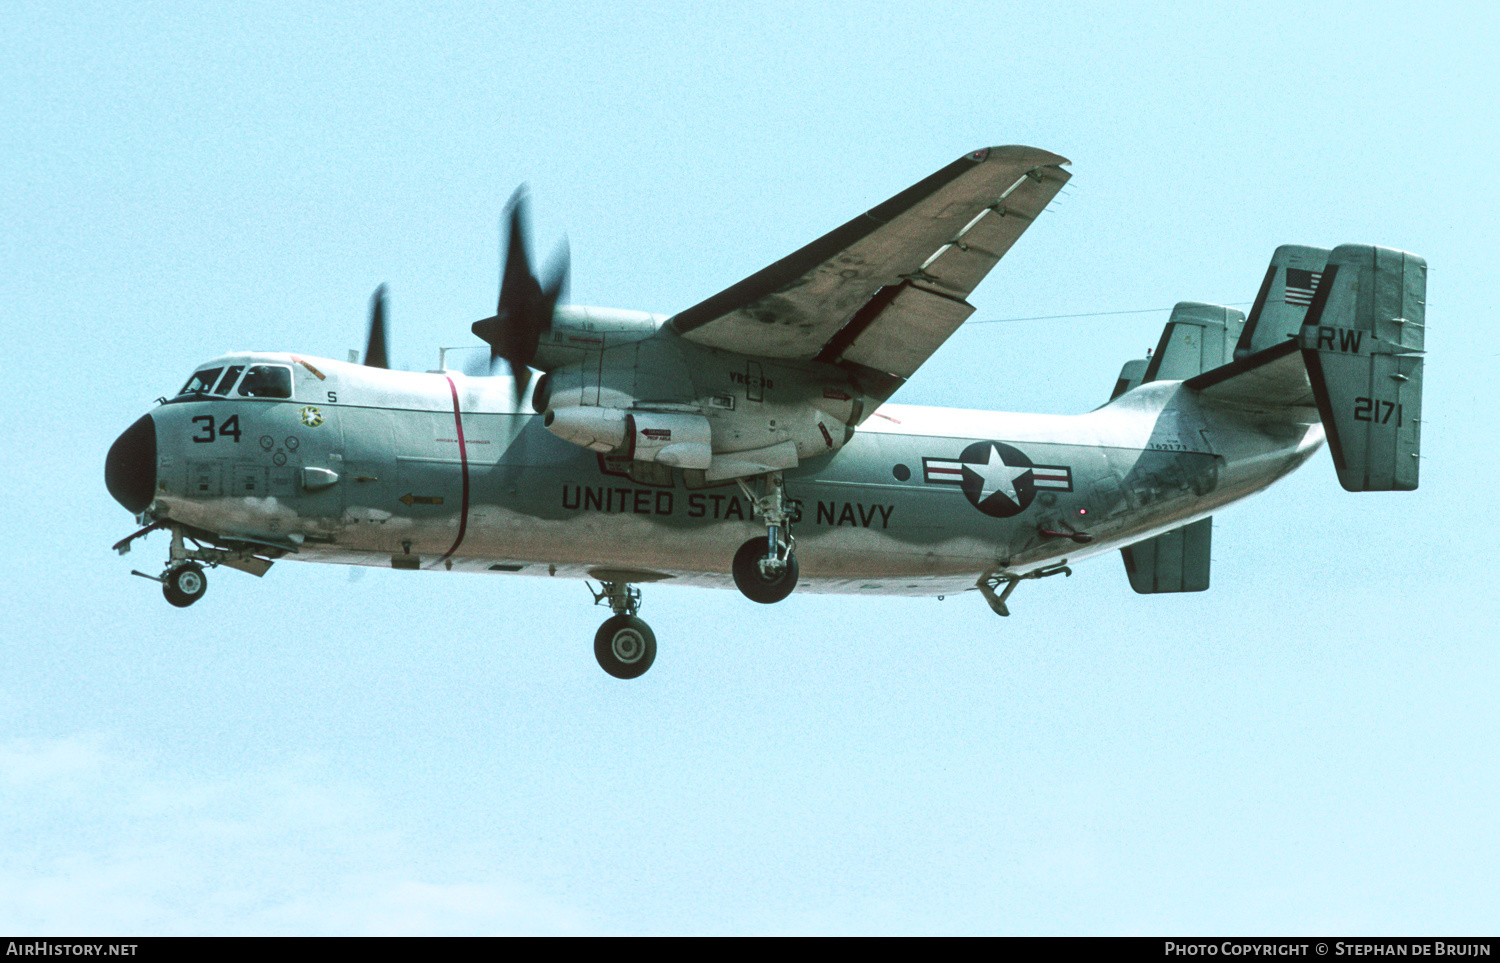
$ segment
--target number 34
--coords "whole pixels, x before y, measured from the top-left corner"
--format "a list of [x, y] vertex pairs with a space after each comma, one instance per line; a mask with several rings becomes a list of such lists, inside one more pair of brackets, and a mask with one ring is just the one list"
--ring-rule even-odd
[[241, 439], [241, 432], [237, 414], [231, 414], [215, 427], [215, 418], [211, 415], [196, 416], [192, 419], [193, 423], [200, 426], [197, 434], [192, 436], [192, 440], [196, 443], [207, 443], [222, 437], [231, 437], [237, 444]]

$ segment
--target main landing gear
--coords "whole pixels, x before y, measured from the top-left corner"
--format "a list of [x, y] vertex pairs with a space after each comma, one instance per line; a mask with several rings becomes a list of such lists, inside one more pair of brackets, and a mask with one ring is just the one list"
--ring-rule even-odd
[[766, 518], [767, 536], [750, 539], [737, 550], [732, 563], [732, 574], [736, 585], [748, 599], [765, 604], [779, 602], [792, 593], [798, 580], [799, 569], [795, 553], [795, 540], [791, 534], [791, 518], [781, 472], [772, 472], [759, 477], [760, 489], [757, 493], [744, 479], [737, 479], [739, 486], [757, 513]]
[[[799, 568], [795, 553], [795, 540], [791, 534], [792, 505], [786, 496], [781, 472], [772, 472], [756, 477], [754, 485], [742, 478], [736, 481], [757, 514], [765, 517], [767, 536], [752, 538], [741, 546], [734, 556], [731, 572], [737, 586], [748, 599], [765, 604], [779, 602], [793, 592], [798, 580]], [[625, 571], [595, 572], [602, 581], [598, 589], [588, 585], [597, 606], [607, 604], [615, 613], [601, 625], [595, 636], [595, 656], [602, 669], [615, 678], [632, 679], [641, 676], [652, 666], [656, 653], [656, 639], [650, 627], [636, 615], [641, 602], [641, 591], [621, 578], [630, 574]]]
[[636, 617], [641, 598], [640, 591], [626, 582], [604, 581], [598, 591], [589, 586], [597, 604], [608, 604], [615, 614], [604, 622], [596, 633], [594, 646], [596, 659], [605, 672], [619, 679], [633, 679], [643, 674], [652, 666], [656, 653], [656, 642], [654, 634], [647, 623]]

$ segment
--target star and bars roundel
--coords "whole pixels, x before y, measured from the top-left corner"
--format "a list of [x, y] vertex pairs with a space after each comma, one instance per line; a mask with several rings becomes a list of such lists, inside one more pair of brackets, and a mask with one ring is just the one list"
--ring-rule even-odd
[[1033, 502], [1039, 490], [1072, 491], [1071, 467], [1035, 464], [1023, 452], [1009, 445], [992, 441], [982, 441], [968, 445], [957, 459], [923, 458], [924, 481], [929, 484], [959, 485], [969, 501], [980, 511], [992, 517], [1010, 517], [1023, 511]]

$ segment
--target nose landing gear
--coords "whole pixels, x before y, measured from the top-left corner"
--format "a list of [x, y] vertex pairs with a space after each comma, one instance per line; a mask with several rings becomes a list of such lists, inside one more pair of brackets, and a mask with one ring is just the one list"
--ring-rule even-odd
[[161, 583], [164, 596], [169, 604], [179, 608], [189, 607], [200, 599], [206, 594], [207, 580], [203, 567], [194, 562], [169, 562], [162, 576], [156, 577], [133, 569], [132, 574]]
[[[204, 546], [199, 540], [199, 536], [210, 538], [216, 537], [193, 529], [186, 535], [183, 526], [164, 520], [158, 520], [114, 544], [114, 549], [122, 555], [129, 552], [134, 541], [158, 529], [170, 528], [172, 538], [168, 559], [161, 577], [134, 570], [132, 574], [161, 583], [165, 599], [175, 607], [186, 608], [201, 599], [206, 593], [207, 581], [204, 566], [215, 567], [222, 564], [258, 576], [264, 575], [273, 562], [257, 554], [281, 551], [271, 546], [246, 544], [224, 548]], [[188, 548], [185, 541], [192, 541], [194, 548]]]
[[133, 569], [132, 574], [161, 583], [164, 596], [173, 607], [185, 608], [194, 604], [206, 594], [207, 580], [203, 566], [191, 559], [203, 556], [211, 566], [218, 563], [210, 557], [205, 556], [201, 548], [190, 550], [185, 547], [182, 528], [158, 521], [117, 543], [114, 547], [121, 555], [130, 551], [130, 542], [161, 527], [170, 527], [172, 539], [168, 562], [162, 575], [158, 578]]
[[639, 677], [651, 667], [656, 654], [656, 642], [654, 634], [647, 623], [636, 617], [641, 598], [640, 591], [627, 582], [605, 581], [597, 591], [589, 586], [597, 604], [608, 604], [615, 614], [604, 622], [596, 633], [594, 648], [596, 659], [605, 672], [616, 678], [631, 679]]

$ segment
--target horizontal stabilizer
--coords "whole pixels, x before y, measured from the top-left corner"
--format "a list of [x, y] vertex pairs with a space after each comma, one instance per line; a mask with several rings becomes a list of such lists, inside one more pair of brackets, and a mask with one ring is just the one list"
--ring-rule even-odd
[[1212, 521], [1210, 517], [1123, 548], [1122, 555], [1132, 589], [1139, 594], [1151, 594], [1205, 591], [1209, 586], [1210, 574]]
[[1341, 485], [1348, 491], [1415, 490], [1418, 485], [1425, 307], [1426, 262], [1419, 257], [1402, 251], [1365, 245], [1341, 245], [1331, 253], [1302, 327], [1298, 342]]
[[1305, 409], [1298, 414], [1310, 423], [1317, 419], [1316, 403], [1296, 340], [1285, 340], [1278, 344], [1184, 381], [1184, 386], [1200, 393], [1205, 400], [1221, 406], [1250, 411], [1285, 412], [1289, 409]]

